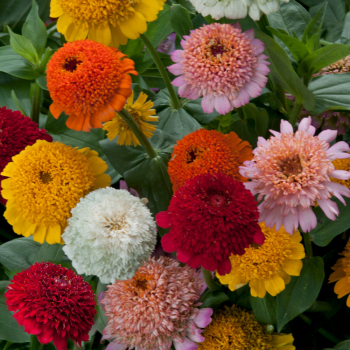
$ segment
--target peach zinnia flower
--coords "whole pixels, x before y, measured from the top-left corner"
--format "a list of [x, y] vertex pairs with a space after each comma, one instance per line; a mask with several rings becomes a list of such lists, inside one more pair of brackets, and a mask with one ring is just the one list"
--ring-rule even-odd
[[206, 25], [199, 29], [192, 31], [190, 36], [185, 36], [181, 43], [184, 50], [176, 50], [171, 55], [172, 60], [177, 63], [167, 68], [171, 73], [179, 76], [171, 83], [179, 88], [178, 92], [181, 97], [195, 100], [202, 96], [202, 107], [205, 113], [211, 113], [215, 110], [221, 114], [225, 114], [235, 107], [240, 107], [250, 102], [248, 98], [259, 96], [268, 79], [266, 77], [269, 72], [267, 56], [263, 55], [264, 45], [260, 40], [254, 38], [254, 29], [242, 33], [239, 22], [235, 25], [215, 23]]
[[173, 187], [174, 193], [187, 181], [198, 175], [209, 173], [210, 174], [215, 174], [219, 173], [228, 175], [234, 179], [242, 182], [248, 180], [239, 174], [239, 165], [242, 165], [244, 161], [253, 159], [252, 148], [248, 141], [243, 141], [238, 137], [236, 133], [232, 132], [227, 135], [221, 134], [220, 131], [201, 129], [187, 135], [182, 139], [178, 141], [172, 154], [171, 160], [168, 165], [168, 171]]
[[63, 111], [68, 115], [67, 125], [70, 129], [88, 131], [92, 128], [102, 128], [102, 122], [107, 122], [116, 116], [115, 111], [121, 111], [132, 92], [131, 87], [132, 80], [129, 74], [138, 74], [134, 69], [134, 63], [118, 50], [90, 40], [81, 40], [71, 43], [67, 43], [54, 54], [47, 67], [47, 84], [53, 103], [50, 107], [51, 114], [57, 119]]
[[146, 350], [169, 350], [173, 344], [176, 350], [194, 350], [198, 348], [198, 343], [204, 340], [200, 333], [211, 322], [212, 308], [206, 308], [198, 309], [198, 300], [206, 287], [203, 279], [198, 272], [186, 266], [182, 267], [178, 261], [167, 257], [159, 257], [158, 259], [152, 258], [141, 267], [132, 279], [124, 281], [117, 280], [113, 285], [109, 285], [104, 297], [101, 302], [105, 309], [106, 315], [109, 319], [106, 327], [103, 332], [103, 339], [115, 340], [108, 345], [107, 350], [141, 349]]
[[335, 170], [332, 160], [350, 158], [350, 153], [343, 153], [350, 150], [349, 145], [345, 142], [341, 141], [330, 147], [330, 143], [337, 137], [337, 130], [326, 130], [315, 136], [315, 129], [311, 124], [311, 117], [302, 119], [297, 130], [294, 134], [292, 125], [285, 120], [281, 120], [281, 132], [271, 131], [274, 135], [268, 141], [259, 136], [258, 147], [253, 151], [254, 155], [253, 161], [246, 161], [240, 168], [241, 175], [252, 179], [252, 182], [245, 183], [246, 188], [250, 190], [253, 195], [259, 194], [258, 201], [262, 201], [259, 207], [260, 215], [260, 222], [265, 222], [267, 227], [274, 227], [278, 231], [283, 224], [287, 232], [291, 234], [298, 229], [299, 223], [302, 230], [307, 232], [316, 227], [317, 223], [316, 217], [311, 208], [317, 203], [329, 219], [334, 220], [339, 213], [337, 204], [329, 199], [333, 196], [337, 197], [345, 206], [346, 204], [342, 196], [350, 197], [350, 190], [341, 184], [331, 181], [330, 177], [343, 180], [350, 179], [350, 171]]

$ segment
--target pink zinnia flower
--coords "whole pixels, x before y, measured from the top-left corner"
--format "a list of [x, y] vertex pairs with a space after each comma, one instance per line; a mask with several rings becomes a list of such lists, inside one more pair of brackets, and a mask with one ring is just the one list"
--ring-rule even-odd
[[335, 159], [350, 158], [350, 153], [342, 153], [350, 150], [349, 145], [343, 141], [336, 143], [330, 147], [330, 143], [337, 137], [337, 130], [323, 130], [318, 136], [314, 136], [315, 128], [311, 124], [311, 117], [302, 119], [297, 130], [294, 134], [292, 125], [285, 120], [281, 120], [281, 133], [271, 130], [272, 136], [268, 141], [259, 136], [258, 147], [253, 151], [254, 157], [252, 161], [247, 161], [240, 168], [240, 174], [253, 180], [244, 184], [254, 195], [259, 194], [258, 201], [262, 201], [259, 207], [260, 215], [259, 222], [264, 222], [269, 227], [276, 225], [275, 229], [279, 230], [283, 224], [286, 230], [291, 234], [300, 226], [305, 233], [316, 227], [317, 223], [316, 217], [311, 208], [317, 203], [329, 219], [334, 220], [339, 213], [337, 204], [329, 199], [333, 196], [337, 197], [345, 206], [346, 204], [342, 196], [350, 197], [350, 190], [343, 185], [331, 181], [329, 177], [346, 180], [350, 178], [350, 172], [335, 169], [332, 163]]
[[218, 113], [223, 114], [249, 103], [249, 98], [259, 96], [268, 79], [269, 68], [267, 67], [270, 63], [266, 61], [267, 56], [263, 55], [264, 45], [260, 40], [254, 38], [254, 29], [242, 33], [239, 22], [235, 25], [214, 23], [192, 31], [190, 36], [185, 36], [181, 43], [184, 50], [176, 50], [171, 55], [172, 60], [177, 63], [167, 68], [171, 73], [179, 76], [171, 83], [179, 88], [178, 92], [181, 97], [193, 100], [203, 96], [202, 107], [205, 113], [212, 113], [215, 108]]
[[124, 281], [117, 280], [113, 285], [109, 285], [101, 302], [105, 309], [106, 315], [109, 319], [106, 327], [103, 332], [103, 339], [114, 340], [108, 346], [106, 350], [125, 350], [125, 348], [143, 350], [169, 350], [173, 343], [176, 350], [196, 350], [199, 342], [204, 341], [204, 337], [200, 334], [211, 321], [212, 309], [208, 308], [197, 309], [201, 305], [198, 301], [206, 286], [204, 281], [200, 274], [187, 266], [182, 267], [178, 261], [163, 256], [157, 259], [151, 258], [140, 267], [132, 279]]

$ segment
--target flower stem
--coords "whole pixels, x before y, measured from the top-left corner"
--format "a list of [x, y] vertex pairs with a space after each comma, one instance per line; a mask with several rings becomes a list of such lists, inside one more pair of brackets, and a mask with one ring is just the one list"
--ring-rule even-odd
[[35, 335], [31, 335], [30, 338], [30, 345], [29, 350], [39, 350], [43, 349], [43, 344], [41, 344], [38, 340], [37, 336]]
[[212, 277], [211, 271], [209, 271], [205, 269], [202, 267], [202, 271], [204, 278], [206, 284], [210, 290], [215, 291], [220, 291], [222, 288], [222, 286], [214, 281]]
[[150, 158], [154, 158], [158, 157], [156, 152], [142, 131], [139, 126], [129, 112], [123, 108], [120, 112], [117, 112], [128, 125], [139, 141], [149, 156]]
[[173, 108], [178, 110], [181, 106], [180, 102], [173, 86], [171, 83], [170, 79], [164, 66], [156, 50], [153, 46], [149, 39], [143, 34], [140, 34], [140, 38], [149, 51], [153, 58], [161, 75], [166, 86], [169, 92], [172, 103]]
[[319, 301], [316, 300], [311, 306], [310, 308], [305, 311], [308, 312], [328, 312], [332, 310], [332, 306], [331, 304], [327, 302]]
[[47, 47], [45, 51], [44, 55], [41, 61], [39, 68], [39, 72], [40, 74], [44, 74], [46, 69], [47, 64], [52, 54], [53, 50], [49, 47]]
[[243, 120], [245, 119], [244, 113], [241, 107], [237, 108], [234, 109], [237, 111], [238, 115], [242, 121]]
[[290, 122], [293, 127], [294, 127], [297, 121], [303, 106], [301, 102], [300, 104], [297, 99], [292, 113], [292, 114], [290, 118]]
[[273, 36], [269, 30], [268, 31], [267, 27], [270, 26], [268, 19], [266, 15], [267, 14], [263, 14], [260, 19], [261, 20], [256, 21], [257, 24], [260, 30], [261, 31], [273, 38]]
[[4, 347], [3, 350], [7, 350], [13, 343], [14, 342], [8, 341], [7, 342]]
[[39, 124], [39, 120], [41, 105], [41, 94], [42, 90], [38, 84], [39, 83], [34, 83], [34, 86], [32, 98], [32, 105], [31, 114], [30, 116], [32, 120], [33, 121], [38, 124]]
[[313, 257], [313, 254], [312, 245], [309, 232], [303, 232], [304, 242], [305, 249], [306, 251], [306, 256], [309, 258]]

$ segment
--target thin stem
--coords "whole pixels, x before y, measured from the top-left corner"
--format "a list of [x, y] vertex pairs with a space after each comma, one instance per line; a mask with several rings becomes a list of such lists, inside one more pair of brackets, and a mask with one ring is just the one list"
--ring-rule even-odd
[[13, 343], [14, 342], [8, 341], [7, 342], [4, 347], [3, 350], [7, 350]]
[[303, 232], [304, 244], [306, 252], [306, 256], [309, 258], [313, 257], [313, 254], [312, 245], [309, 232]]
[[35, 335], [31, 335], [30, 338], [30, 345], [29, 350], [42, 350], [43, 348], [43, 344], [41, 344], [38, 340], [37, 336]]
[[153, 46], [149, 39], [143, 34], [140, 34], [140, 38], [149, 51], [153, 58], [161, 75], [166, 86], [168, 90], [172, 101], [172, 105], [174, 109], [179, 109], [181, 106], [180, 102], [172, 84], [165, 68], [156, 50]]
[[270, 31], [269, 31], [267, 27], [271, 26], [270, 25], [267, 17], [266, 14], [263, 14], [260, 19], [261, 20], [256, 21], [257, 24], [260, 30], [261, 31], [273, 38], [273, 36]]
[[297, 121], [303, 106], [302, 104], [297, 101], [296, 101], [292, 114], [290, 118], [290, 122], [293, 127], [294, 127]]
[[333, 43], [322, 39], [320, 39], [320, 44], [324, 45], [325, 46], [333, 45]]
[[237, 111], [238, 115], [242, 121], [243, 120], [245, 119], [243, 111], [241, 107], [237, 108], [234, 109]]
[[44, 55], [41, 61], [39, 68], [39, 72], [40, 74], [44, 74], [46, 69], [46, 66], [52, 54], [52, 50], [53, 51], [50, 47], [47, 47], [45, 51]]
[[311, 306], [310, 308], [305, 311], [308, 312], [328, 312], [332, 310], [332, 306], [330, 303], [326, 302], [318, 301], [316, 300]]
[[39, 83], [34, 83], [34, 88], [32, 100], [31, 118], [35, 123], [39, 124], [39, 120], [41, 105], [41, 94], [42, 90], [38, 84]]
[[147, 138], [142, 131], [139, 126], [129, 112], [123, 108], [120, 112], [117, 112], [128, 125], [146, 151], [150, 158], [156, 158], [157, 154], [150, 143]]
[[222, 286], [215, 282], [212, 277], [211, 271], [209, 271], [205, 269], [202, 266], [202, 271], [207, 287], [213, 291], [220, 291], [222, 288]]

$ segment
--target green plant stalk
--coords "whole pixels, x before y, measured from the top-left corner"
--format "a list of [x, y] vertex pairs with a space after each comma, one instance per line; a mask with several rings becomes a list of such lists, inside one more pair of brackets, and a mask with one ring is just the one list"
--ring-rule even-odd
[[212, 277], [211, 271], [209, 271], [205, 269], [202, 267], [202, 271], [204, 278], [206, 284], [210, 290], [214, 291], [218, 291], [222, 290], [222, 286], [215, 282]]
[[31, 118], [35, 123], [39, 124], [39, 120], [41, 105], [41, 94], [42, 90], [38, 84], [39, 83], [35, 83], [34, 88], [33, 96], [32, 101]]
[[267, 16], [265, 15], [267, 14], [263, 14], [260, 19], [261, 20], [256, 21], [256, 23], [261, 31], [273, 38], [273, 36], [269, 30], [266, 28], [270, 26]]
[[37, 336], [35, 335], [31, 335], [30, 338], [30, 345], [29, 350], [42, 350], [43, 348], [43, 344], [41, 344], [38, 340]]
[[238, 115], [242, 121], [243, 120], [245, 119], [244, 113], [241, 107], [237, 108], [234, 109], [237, 111]]
[[153, 46], [151, 42], [149, 40], [144, 34], [140, 34], [140, 38], [143, 42], [146, 47], [149, 51], [153, 58], [159, 71], [168, 90], [171, 98], [173, 108], [178, 110], [181, 106], [179, 99], [172, 84], [165, 68], [156, 50]]
[[295, 126], [301, 111], [303, 107], [302, 103], [299, 103], [297, 99], [293, 110], [293, 111], [290, 118], [290, 122], [294, 129]]
[[312, 245], [309, 232], [303, 232], [304, 244], [306, 252], [306, 256], [309, 258], [313, 257], [313, 254]]
[[13, 343], [14, 342], [8, 341], [7, 342], [4, 347], [3, 350], [7, 350]]
[[310, 308], [305, 311], [308, 312], [328, 312], [332, 310], [332, 306], [331, 304], [327, 302], [319, 301], [316, 300], [311, 306]]
[[150, 158], [156, 158], [158, 155], [144, 134], [135, 120], [130, 114], [128, 111], [123, 108], [120, 112], [117, 112], [121, 117], [128, 125], [139, 141], [143, 147]]
[[47, 47], [45, 51], [42, 59], [38, 70], [40, 74], [44, 74], [46, 70], [46, 67], [48, 62], [51, 57], [52, 53], [53, 50], [49, 47]]

